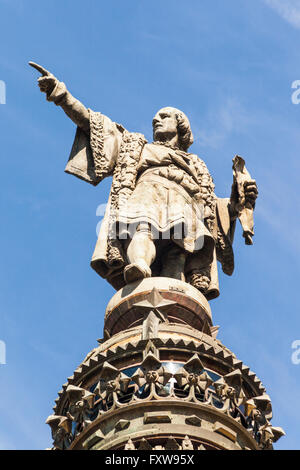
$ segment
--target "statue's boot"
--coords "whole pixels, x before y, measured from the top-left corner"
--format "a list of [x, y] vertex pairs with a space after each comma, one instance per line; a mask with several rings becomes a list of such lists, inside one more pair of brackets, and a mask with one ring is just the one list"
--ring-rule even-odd
[[136, 262], [128, 265], [127, 265], [124, 270], [124, 277], [126, 284], [128, 284], [147, 277], [151, 277], [152, 272], [148, 265], [146, 263], [143, 259], [141, 259]]

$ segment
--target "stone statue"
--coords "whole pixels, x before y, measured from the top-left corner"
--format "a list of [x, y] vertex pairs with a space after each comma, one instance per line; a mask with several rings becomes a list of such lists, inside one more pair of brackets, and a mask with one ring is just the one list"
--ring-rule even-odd
[[45, 93], [48, 100], [61, 107], [77, 126], [75, 139], [65, 171], [95, 186], [107, 176], [112, 176], [112, 184], [108, 203], [91, 263], [94, 270], [118, 289], [129, 283], [148, 277], [163, 276], [182, 280], [199, 289], [208, 300], [219, 296], [217, 260], [221, 263], [224, 273], [231, 275], [234, 268], [234, 259], [232, 247], [236, 218], [242, 222], [246, 244], [252, 244], [253, 228], [253, 211], [258, 192], [256, 184], [245, 168], [243, 158], [234, 157], [234, 179], [230, 199], [216, 198], [212, 178], [204, 162], [195, 155], [187, 152], [194, 140], [189, 121], [185, 114], [176, 108], [166, 107], [157, 112], [153, 120], [153, 142], [149, 144], [142, 134], [129, 132], [121, 125], [111, 121], [108, 117], [88, 109], [70, 94], [65, 85], [44, 68], [34, 63], [29, 63], [43, 75], [38, 80], [40, 90]]

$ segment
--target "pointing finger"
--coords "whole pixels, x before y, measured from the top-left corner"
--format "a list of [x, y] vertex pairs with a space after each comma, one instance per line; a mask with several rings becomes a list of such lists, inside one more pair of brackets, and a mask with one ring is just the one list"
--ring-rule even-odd
[[45, 68], [40, 65], [30, 61], [29, 64], [31, 66], [41, 73], [43, 76], [47, 76], [51, 75], [51, 73], [45, 69]]

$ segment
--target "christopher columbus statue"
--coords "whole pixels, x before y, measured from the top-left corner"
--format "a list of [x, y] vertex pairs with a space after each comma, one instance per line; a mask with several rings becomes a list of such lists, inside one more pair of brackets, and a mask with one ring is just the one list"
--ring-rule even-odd
[[201, 291], [208, 300], [219, 296], [217, 261], [221, 263], [224, 273], [231, 275], [234, 268], [234, 259], [232, 247], [236, 218], [241, 222], [246, 244], [252, 244], [253, 228], [253, 211], [258, 192], [256, 184], [247, 171], [242, 158], [236, 156], [233, 163], [234, 177], [230, 199], [216, 198], [212, 178], [204, 162], [187, 150], [194, 141], [189, 121], [183, 112], [175, 108], [167, 107], [158, 111], [153, 120], [153, 142], [148, 142], [142, 134], [128, 131], [121, 125], [111, 121], [107, 116], [89, 109], [71, 95], [65, 85], [44, 68], [34, 63], [29, 63], [43, 75], [37, 80], [41, 91], [45, 93], [48, 100], [61, 107], [77, 126], [75, 138], [65, 171], [95, 186], [108, 176], [113, 176], [109, 200], [91, 263], [92, 268], [101, 276], [109, 281], [118, 290], [126, 284], [148, 277], [161, 276], [175, 278], [189, 283]]

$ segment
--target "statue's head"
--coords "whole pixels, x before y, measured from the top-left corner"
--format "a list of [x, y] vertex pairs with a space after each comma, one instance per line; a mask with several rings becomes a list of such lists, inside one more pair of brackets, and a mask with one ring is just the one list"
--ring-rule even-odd
[[166, 107], [159, 110], [156, 114], [153, 119], [153, 137], [154, 141], [170, 141], [176, 134], [178, 137], [178, 144], [181, 150], [187, 151], [189, 147], [193, 142], [193, 137], [190, 124], [188, 119], [186, 115], [181, 111], [175, 108], [171, 107]]

